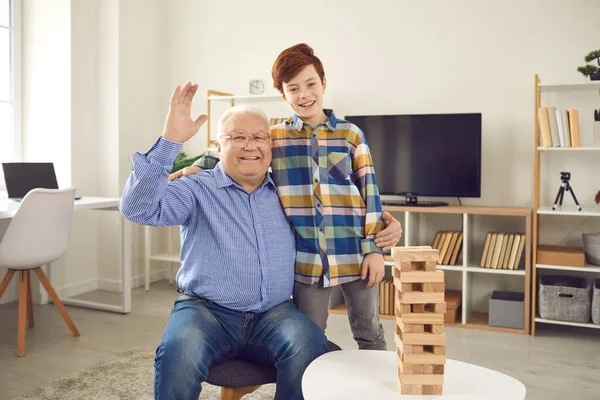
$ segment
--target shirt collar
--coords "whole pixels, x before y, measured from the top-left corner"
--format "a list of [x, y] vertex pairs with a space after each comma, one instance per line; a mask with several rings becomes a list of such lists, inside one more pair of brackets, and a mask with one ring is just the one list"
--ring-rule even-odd
[[[218, 162], [214, 169], [214, 175], [217, 186], [219, 189], [230, 186], [236, 186], [242, 188], [240, 184], [233, 180], [230, 176], [226, 174], [222, 168], [221, 162]], [[274, 188], [276, 187], [270, 172], [266, 172], [266, 177], [260, 187], [263, 187], [269, 184]]]
[[[338, 121], [332, 109], [323, 109], [324, 113], [329, 117], [325, 124], [330, 131], [335, 131]], [[296, 130], [301, 131], [304, 125], [304, 121], [295, 113], [293, 119], [291, 123]]]

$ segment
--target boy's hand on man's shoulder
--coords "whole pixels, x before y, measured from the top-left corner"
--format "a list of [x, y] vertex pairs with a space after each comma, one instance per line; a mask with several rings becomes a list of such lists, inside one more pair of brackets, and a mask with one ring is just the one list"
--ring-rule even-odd
[[191, 176], [203, 170], [199, 167], [195, 166], [189, 166], [184, 168], [169, 175], [168, 181], [170, 182], [183, 176]]

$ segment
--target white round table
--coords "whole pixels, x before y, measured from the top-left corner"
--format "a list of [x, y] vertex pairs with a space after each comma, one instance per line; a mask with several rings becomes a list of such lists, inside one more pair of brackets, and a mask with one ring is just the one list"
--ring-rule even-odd
[[504, 374], [468, 363], [447, 359], [445, 367], [443, 395], [402, 395], [398, 388], [398, 369], [396, 353], [392, 351], [358, 350], [341, 350], [327, 353], [312, 362], [305, 371], [302, 383], [302, 389], [305, 400], [354, 400], [376, 399], [381, 400], [404, 398], [414, 400], [453, 399], [485, 399], [524, 400], [527, 388], [519, 381]]

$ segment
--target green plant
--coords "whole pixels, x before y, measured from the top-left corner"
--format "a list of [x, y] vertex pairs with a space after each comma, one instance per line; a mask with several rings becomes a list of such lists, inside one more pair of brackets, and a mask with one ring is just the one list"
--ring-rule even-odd
[[[594, 65], [590, 64], [586, 64], [585, 66], [581, 66], [577, 68], [578, 72], [582, 73], [583, 76], [587, 77], [592, 74], [600, 70], [600, 68]], [[595, 59], [596, 59], [599, 65], [600, 66], [600, 49], [598, 50], [592, 51], [583, 59], [588, 63]]]
[[204, 155], [204, 153], [200, 154], [199, 156], [188, 158], [187, 154], [183, 151], [180, 151], [180, 152], [177, 156], [173, 164], [173, 169], [169, 172], [172, 173], [178, 171], [193, 164], [193, 163]]

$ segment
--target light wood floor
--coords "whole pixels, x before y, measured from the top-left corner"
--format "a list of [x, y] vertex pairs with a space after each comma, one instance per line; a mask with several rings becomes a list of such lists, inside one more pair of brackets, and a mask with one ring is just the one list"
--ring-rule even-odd
[[[26, 357], [16, 358], [17, 334], [17, 303], [0, 306], [0, 399], [9, 399], [90, 365], [109, 359], [114, 355], [138, 346], [153, 352], [159, 341], [176, 295], [175, 287], [164, 281], [152, 285], [150, 293], [138, 288], [133, 291], [133, 312], [125, 315], [67, 307], [81, 334], [80, 338], [73, 338], [53, 305], [35, 306], [35, 328], [27, 330]], [[508, 374], [520, 380], [526, 385], [529, 399], [600, 399], [600, 330], [549, 326], [539, 329], [536, 337], [452, 328], [446, 328], [448, 358], [470, 362]], [[345, 349], [355, 348], [346, 316], [330, 315], [328, 337]], [[393, 349], [393, 321], [383, 321], [389, 348]], [[110, 293], [100, 294], [96, 297], [111, 297]]]

